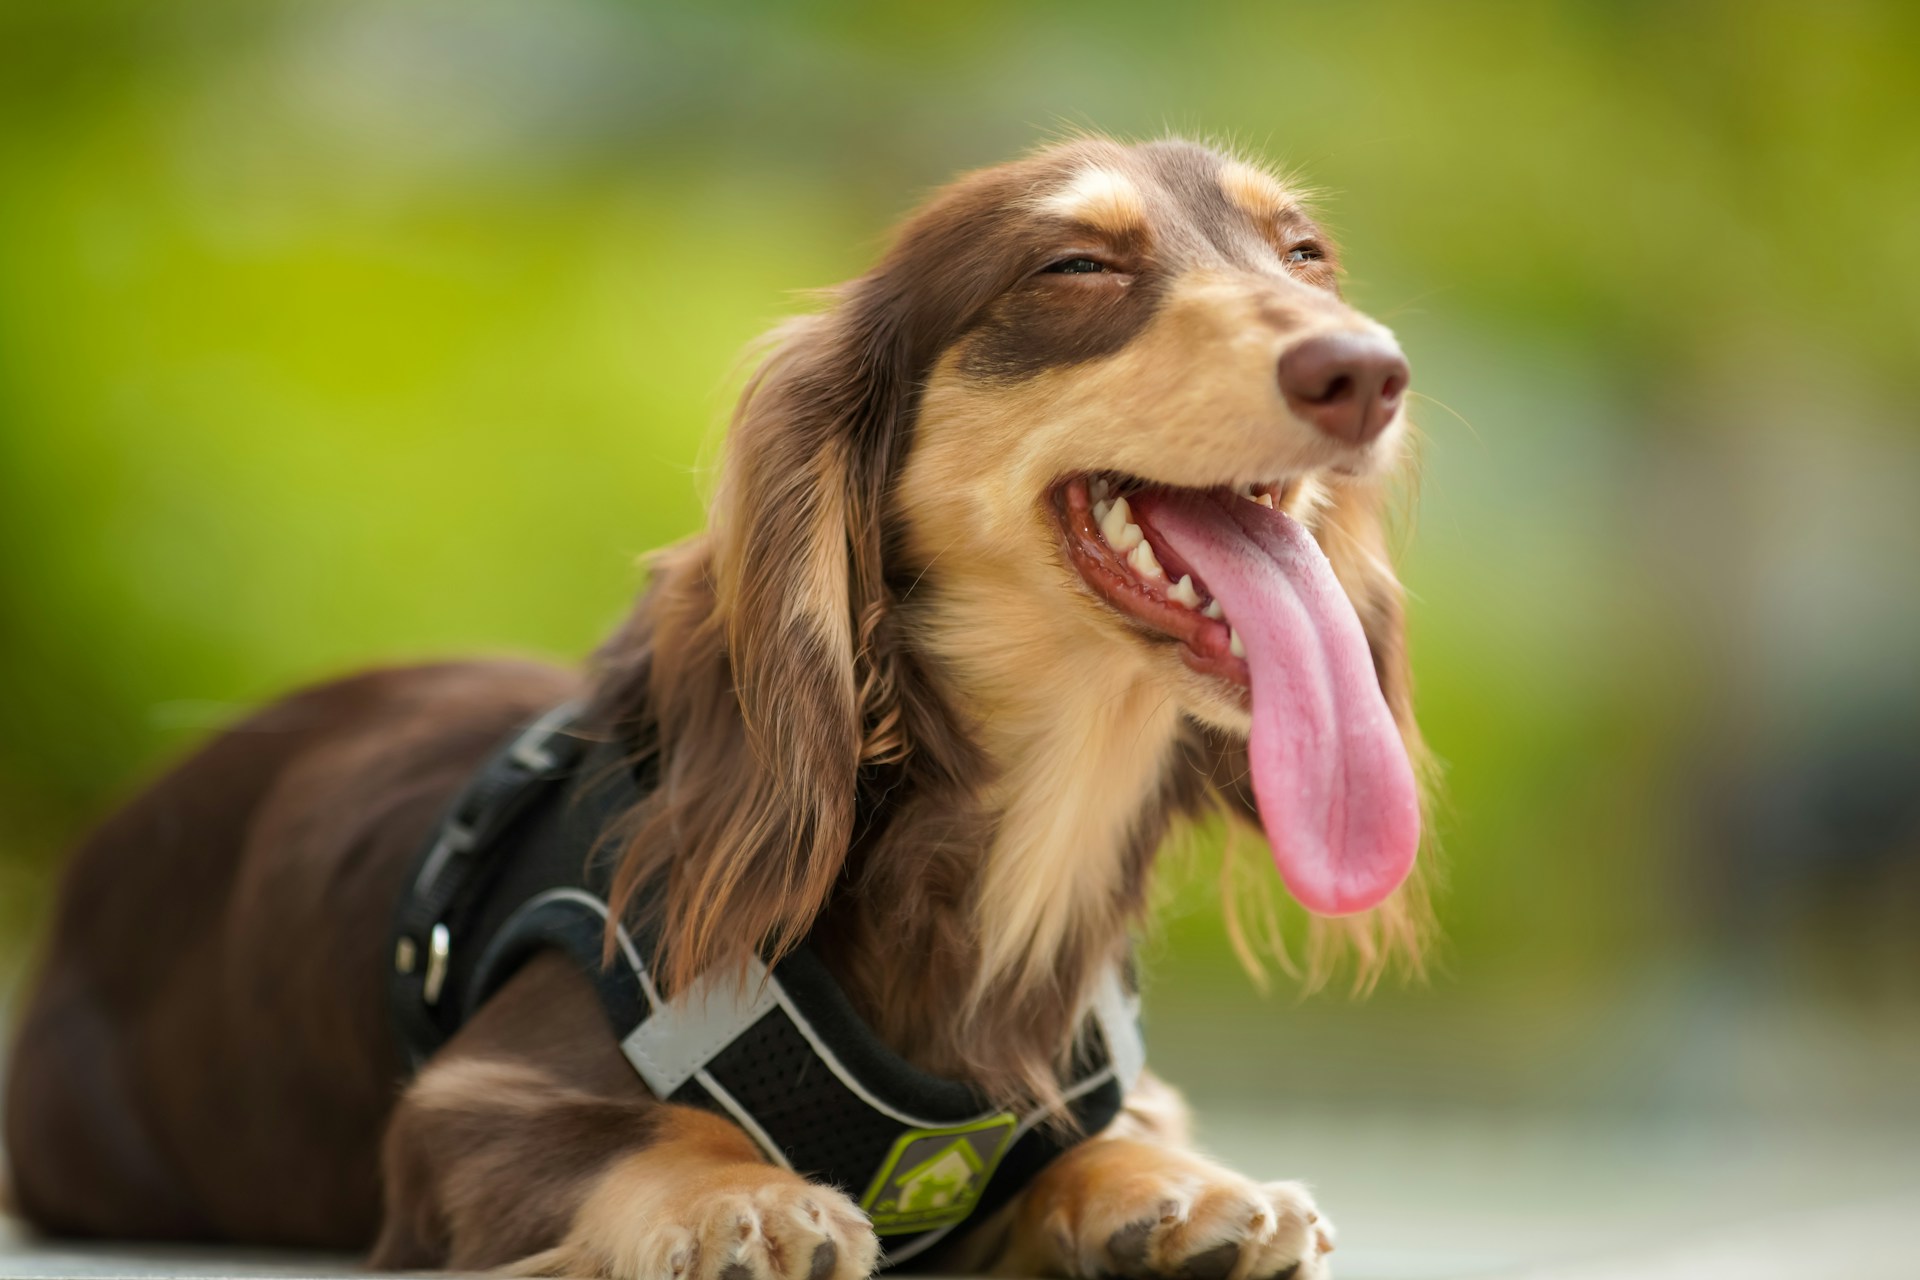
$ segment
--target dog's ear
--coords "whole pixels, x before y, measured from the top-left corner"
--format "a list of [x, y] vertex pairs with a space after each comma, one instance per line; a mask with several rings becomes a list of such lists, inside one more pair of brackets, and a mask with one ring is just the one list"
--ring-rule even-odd
[[663, 762], [659, 788], [640, 811], [615, 876], [614, 903], [623, 913], [644, 883], [661, 931], [656, 957], [663, 980], [673, 985], [755, 953], [782, 954], [804, 937], [835, 884], [853, 841], [861, 770], [896, 760], [908, 750], [886, 655], [874, 639], [887, 617], [881, 538], [885, 495], [907, 410], [898, 338], [856, 283], [830, 310], [777, 330], [734, 415], [707, 533], [661, 558], [644, 613], [647, 699]]
[[882, 518], [896, 452], [908, 428], [903, 343], [862, 282], [850, 287], [834, 311], [793, 321], [770, 336], [771, 350], [743, 396], [730, 429], [726, 459], [712, 517], [712, 579], [741, 710], [750, 736], [769, 763], [788, 773], [796, 795], [819, 785], [818, 765], [835, 764], [834, 780], [850, 785], [855, 765], [893, 759], [905, 750], [874, 635], [886, 618]]

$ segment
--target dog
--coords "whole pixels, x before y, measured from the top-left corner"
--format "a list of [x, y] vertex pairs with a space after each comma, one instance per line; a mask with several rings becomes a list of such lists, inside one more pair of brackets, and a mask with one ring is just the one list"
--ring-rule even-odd
[[[657, 1097], [609, 1029], [590, 966], [537, 948], [424, 1061], [410, 1062], [388, 1008], [395, 969], [419, 977], [413, 938], [394, 951], [389, 923], [457, 794], [514, 735], [565, 703], [605, 742], [644, 745], [650, 780], [596, 842], [609, 867], [604, 957], [625, 946], [657, 1001], [702, 989], [742, 1002], [804, 946], [886, 1053], [1058, 1138], [1006, 1203], [944, 1232], [926, 1260], [999, 1274], [1319, 1280], [1335, 1235], [1301, 1183], [1255, 1183], [1194, 1151], [1179, 1096], [1147, 1073], [1130, 1078], [1096, 1131], [1075, 1131], [1067, 1087], [1101, 983], [1125, 968], [1157, 852], [1171, 828], [1222, 810], [1263, 830], [1286, 886], [1305, 907], [1386, 947], [1418, 933], [1421, 746], [1384, 510], [1407, 446], [1407, 361], [1387, 330], [1342, 300], [1335, 249], [1291, 185], [1256, 165], [1193, 142], [1078, 137], [954, 181], [906, 219], [878, 265], [775, 333], [734, 414], [707, 527], [656, 556], [637, 608], [581, 673], [504, 660], [379, 670], [296, 693], [218, 736], [97, 828], [68, 866], [42, 967], [17, 1035], [4, 1117], [17, 1198], [27, 1218], [51, 1233], [358, 1249], [376, 1266], [695, 1280], [850, 1280], [894, 1261], [876, 1205], [781, 1156], [725, 1112]], [[978, 1162], [951, 1143], [915, 1202], [944, 1214]]]

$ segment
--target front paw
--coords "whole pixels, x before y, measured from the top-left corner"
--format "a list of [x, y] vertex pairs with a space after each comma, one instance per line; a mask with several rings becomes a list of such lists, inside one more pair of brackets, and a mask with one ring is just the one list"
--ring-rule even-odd
[[1106, 1139], [1082, 1145], [1055, 1162], [1030, 1190], [1017, 1219], [1013, 1266], [1086, 1279], [1116, 1275], [1131, 1280], [1323, 1280], [1330, 1272], [1324, 1256], [1333, 1250], [1334, 1233], [1301, 1183], [1257, 1183], [1191, 1153], [1127, 1139]]
[[864, 1280], [874, 1270], [879, 1244], [864, 1214], [837, 1189], [810, 1183], [787, 1171], [762, 1165], [740, 1165], [692, 1172], [670, 1182], [662, 1179], [658, 1162], [640, 1158], [629, 1175], [616, 1170], [584, 1206], [569, 1240], [560, 1248], [514, 1268], [522, 1274], [610, 1277], [614, 1280]]

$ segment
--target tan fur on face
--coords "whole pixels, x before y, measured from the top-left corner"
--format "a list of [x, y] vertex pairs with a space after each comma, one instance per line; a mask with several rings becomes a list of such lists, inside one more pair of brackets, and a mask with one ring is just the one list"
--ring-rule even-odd
[[[932, 576], [953, 582], [979, 571], [994, 599], [995, 627], [964, 634], [970, 646], [1004, 633], [1065, 636], [1067, 615], [1092, 624], [1090, 633], [1073, 635], [1081, 655], [1098, 651], [1107, 662], [1140, 647], [1060, 562], [1040, 499], [1062, 476], [1103, 468], [1196, 488], [1305, 476], [1294, 510], [1309, 512], [1320, 490], [1309, 474], [1339, 462], [1350, 468], [1385, 468], [1396, 455], [1401, 429], [1391, 427], [1360, 456], [1291, 416], [1278, 393], [1274, 368], [1286, 347], [1313, 333], [1368, 323], [1326, 294], [1293, 282], [1197, 273], [1175, 285], [1149, 329], [1115, 356], [1047, 372], [1010, 386], [984, 386], [959, 374], [954, 356], [937, 370], [923, 402], [919, 439], [901, 491], [923, 553], [940, 557]], [[1179, 709], [1244, 734], [1245, 712], [1213, 680], [1193, 674], [1162, 645], [1151, 677]], [[1018, 660], [999, 679], [1018, 679]]]
[[1219, 186], [1228, 199], [1254, 219], [1264, 221], [1276, 219], [1294, 208], [1296, 202], [1286, 188], [1277, 178], [1263, 170], [1241, 161], [1231, 161], [1221, 169], [1218, 179]]
[[1082, 170], [1063, 188], [1042, 198], [1038, 204], [1045, 211], [1086, 225], [1099, 232], [1119, 238], [1146, 226], [1147, 210], [1141, 192], [1132, 180], [1125, 175], [1109, 169], [1095, 167]]
[[953, 673], [993, 760], [1002, 764], [1002, 821], [987, 861], [975, 910], [983, 957], [976, 994], [1004, 976], [1039, 983], [1064, 942], [1106, 924], [1134, 818], [1147, 805], [1189, 715], [1241, 735], [1250, 722], [1236, 695], [1185, 667], [1169, 645], [1144, 641], [1090, 594], [1063, 560], [1042, 497], [1065, 474], [1107, 468], [1182, 486], [1207, 487], [1301, 475], [1287, 502], [1291, 513], [1311, 518], [1328, 498], [1314, 472], [1337, 460], [1351, 467], [1385, 467], [1394, 456], [1400, 431], [1388, 430], [1360, 461], [1287, 412], [1272, 375], [1282, 350], [1308, 333], [1367, 323], [1328, 295], [1289, 281], [1196, 273], [1175, 285], [1149, 329], [1116, 355], [998, 387], [967, 379], [952, 356], [937, 370], [923, 401], [919, 437], [899, 493], [917, 552], [929, 561], [920, 639]]

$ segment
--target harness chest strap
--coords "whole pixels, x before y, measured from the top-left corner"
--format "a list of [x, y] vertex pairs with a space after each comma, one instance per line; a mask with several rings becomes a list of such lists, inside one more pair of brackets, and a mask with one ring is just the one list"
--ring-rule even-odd
[[1145, 1062], [1134, 999], [1117, 971], [1106, 974], [1093, 1001], [1064, 1090], [1070, 1125], [1049, 1124], [1045, 1111], [1017, 1114], [995, 1108], [968, 1086], [921, 1072], [895, 1054], [867, 1027], [817, 956], [805, 944], [770, 969], [754, 960], [746, 977], [700, 981], [663, 1002], [645, 962], [655, 938], [618, 927], [615, 963], [602, 965], [610, 868], [600, 836], [651, 787], [651, 764], [575, 732], [575, 709], [563, 706], [541, 718], [495, 755], [468, 785], [428, 844], [396, 920], [392, 993], [396, 1026], [417, 1066], [534, 953], [553, 948], [572, 956], [593, 983], [624, 1054], [654, 1096], [727, 1114], [752, 1136], [771, 1161], [838, 1186], [859, 1201], [886, 1245], [883, 1266], [903, 1262], [932, 1246], [962, 1221], [1004, 1205], [1059, 1152], [1110, 1123]]

